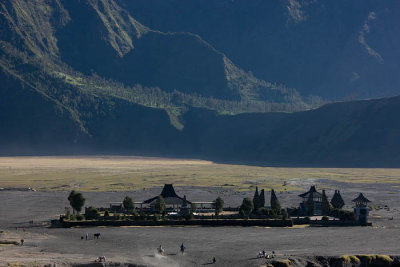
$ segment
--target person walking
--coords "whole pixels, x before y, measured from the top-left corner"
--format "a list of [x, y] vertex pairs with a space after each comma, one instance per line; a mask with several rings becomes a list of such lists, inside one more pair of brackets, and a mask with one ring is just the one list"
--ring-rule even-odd
[[180, 250], [182, 254], [184, 254], [185, 248], [184, 244], [182, 243], [180, 247]]

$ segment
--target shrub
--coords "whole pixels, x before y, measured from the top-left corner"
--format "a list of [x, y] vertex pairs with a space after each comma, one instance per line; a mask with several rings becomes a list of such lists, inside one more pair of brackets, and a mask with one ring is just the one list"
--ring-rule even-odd
[[386, 255], [361, 255], [357, 256], [361, 261], [362, 262], [368, 266], [389, 266], [392, 264], [393, 260], [390, 256]]
[[104, 217], [109, 217], [110, 215], [109, 216], [109, 211], [106, 210], [104, 213]]
[[166, 213], [166, 205], [164, 199], [160, 194], [157, 198], [155, 205], [155, 210], [160, 214], [165, 215]]
[[273, 213], [272, 209], [268, 208], [266, 209], [265, 210], [265, 215], [270, 216], [274, 215], [273, 214]]
[[291, 266], [291, 261], [287, 259], [285, 260], [275, 260], [272, 262], [272, 266], [277, 267], [287, 267]]
[[135, 208], [132, 198], [131, 198], [128, 196], [126, 196], [123, 201], [123, 205], [125, 210], [129, 211], [127, 212], [132, 212], [134, 209]]
[[331, 215], [336, 217], [342, 220], [355, 220], [355, 216], [354, 212], [350, 211], [348, 211], [340, 209], [334, 209], [331, 213]]
[[321, 220], [324, 221], [329, 221], [329, 218], [327, 216], [323, 216]]
[[76, 220], [81, 221], [84, 219], [84, 216], [80, 214], [79, 214], [77, 215], [76, 216]]
[[282, 209], [281, 211], [283, 221], [284, 220], [288, 219], [288, 214], [286, 209]]
[[217, 199], [215, 200], [213, 205], [215, 210], [215, 214], [217, 217], [222, 210], [223, 210], [224, 202], [221, 197], [217, 197]]
[[194, 217], [193, 213], [189, 213], [186, 217], [185, 215], [185, 220], [193, 220], [194, 218]]
[[253, 204], [252, 200], [249, 198], [244, 198], [242, 202], [242, 204], [240, 208], [239, 214], [243, 217], [244, 217], [248, 218], [250, 213], [251, 213], [254, 207]]
[[93, 220], [98, 219], [99, 215], [99, 213], [97, 209], [91, 206], [90, 207], [86, 209], [85, 214], [86, 221], [87, 220]]
[[347, 263], [349, 263], [353, 265], [353, 266], [355, 265], [359, 265], [360, 263], [360, 259], [357, 257], [353, 255], [342, 255], [339, 259]]

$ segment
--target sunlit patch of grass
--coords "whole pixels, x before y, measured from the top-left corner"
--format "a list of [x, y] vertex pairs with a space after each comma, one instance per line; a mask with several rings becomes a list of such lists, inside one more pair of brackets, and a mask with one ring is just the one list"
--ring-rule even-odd
[[76, 86], [83, 86], [83, 79], [80, 77], [75, 77], [70, 75], [66, 73], [58, 72], [53, 72], [53, 74], [57, 77], [62, 78], [64, 79], [66, 83]]
[[13, 263], [8, 263], [8, 267], [25, 267], [28, 266], [24, 263], [20, 262], [11, 262]]
[[373, 255], [359, 255], [357, 256], [360, 260], [361, 261], [367, 264], [367, 266], [390, 266], [390, 265], [393, 261], [393, 260], [390, 256], [386, 255], [377, 255], [371, 254]]
[[351, 255], [343, 255], [339, 258], [342, 260], [347, 263], [351, 263], [353, 265], [351, 266], [359, 265], [360, 261], [360, 260], [357, 256]]
[[302, 168], [267, 167], [227, 164], [220, 164], [202, 160], [128, 157], [0, 157], [0, 187], [30, 187], [40, 190], [65, 190], [78, 189], [82, 191], [116, 191], [135, 190], [152, 187], [161, 186], [166, 183], [172, 183], [177, 186], [190, 186], [219, 187], [241, 191], [253, 190], [256, 186], [268, 190], [272, 188], [278, 191], [285, 191], [304, 190], [304, 181], [312, 182], [321, 180], [354, 183], [365, 183], [369, 184], [380, 183], [387, 183], [400, 184], [400, 169], [366, 169]]

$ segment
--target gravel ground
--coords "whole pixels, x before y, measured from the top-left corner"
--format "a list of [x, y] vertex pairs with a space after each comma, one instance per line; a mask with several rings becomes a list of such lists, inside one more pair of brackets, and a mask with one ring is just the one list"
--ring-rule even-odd
[[[0, 197], [0, 240], [25, 240], [24, 247], [0, 246], [0, 266], [7, 266], [6, 262], [33, 262], [67, 264], [72, 262], [89, 263], [101, 255], [105, 255], [109, 261], [135, 263], [152, 266], [200, 266], [209, 263], [214, 256], [217, 260], [216, 266], [261, 266], [266, 260], [255, 258], [259, 250], [275, 251], [279, 255], [311, 256], [315, 255], [330, 256], [346, 254], [383, 254], [400, 255], [400, 243], [398, 239], [400, 235], [399, 188], [388, 184], [383, 185], [373, 184], [339, 184], [327, 181], [313, 181], [313, 183], [326, 185], [328, 195], [332, 196], [335, 188], [344, 188], [341, 192], [347, 204], [361, 192], [372, 201], [371, 219], [374, 227], [328, 227], [290, 228], [233, 227], [156, 227], [50, 229], [42, 224], [64, 212], [64, 207], [68, 206], [67, 196], [69, 192], [36, 192], [2, 191]], [[198, 201], [211, 201], [220, 195], [228, 206], [239, 205], [243, 197], [252, 196], [254, 192], [236, 192], [230, 189], [190, 187], [179, 187], [175, 189], [179, 195], [186, 194], [189, 200]], [[161, 187], [135, 192], [115, 192], [83, 193], [87, 200], [86, 205], [102, 206], [111, 201], [120, 201], [127, 195], [133, 197], [135, 201], [146, 199], [160, 193]], [[278, 197], [283, 206], [296, 206], [299, 200], [297, 196], [300, 192], [278, 193]], [[156, 247], [161, 244], [166, 248], [166, 256], [160, 256], [155, 253]], [[188, 249], [184, 256], [177, 252], [182, 241]], [[94, 232], [101, 232], [100, 240], [93, 240]], [[86, 233], [90, 234], [90, 240], [80, 240]], [[308, 189], [309, 185], [305, 181], [304, 188]], [[33, 225], [27, 223], [31, 220], [35, 221]], [[265, 198], [269, 200], [269, 193]], [[24, 225], [26, 231], [21, 230]]]

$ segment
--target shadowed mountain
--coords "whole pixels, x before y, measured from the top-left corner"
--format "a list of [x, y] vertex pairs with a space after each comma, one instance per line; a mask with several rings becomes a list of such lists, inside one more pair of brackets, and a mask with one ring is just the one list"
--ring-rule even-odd
[[167, 92], [179, 91], [185, 93], [230, 100], [258, 100], [285, 103], [291, 102], [302, 103], [300, 95], [293, 89], [287, 89], [259, 80], [235, 66], [224, 54], [216, 50], [197, 35], [189, 33], [164, 33], [150, 29], [138, 22], [125, 10], [121, 8], [112, 0], [93, 0], [87, 1], [73, 0], [39, 1], [33, 2], [25, 0], [5, 0], [0, 5], [1, 41], [15, 49], [28, 53], [28, 56], [36, 56], [38, 60], [45, 60], [58, 65], [65, 63], [77, 71], [87, 75], [97, 74], [104, 78], [114, 80], [129, 86], [140, 84], [144, 86], [157, 87]]
[[297, 111], [311, 108], [296, 91], [260, 80], [237, 67], [223, 54], [195, 34], [162, 32], [153, 30], [136, 21], [130, 13], [111, 0], [36, 0], [5, 0], [0, 3], [0, 154], [61, 154], [116, 153], [167, 156], [184, 156], [267, 164], [324, 164], [328, 165], [399, 166], [399, 123], [396, 117], [400, 110], [400, 97], [325, 105], [321, 108], [297, 113], [255, 113], [239, 114], [246, 112]]
[[396, 116], [400, 111], [400, 97], [375, 100], [337, 103], [327, 105], [315, 110], [289, 114], [280, 113], [258, 114], [244, 114], [233, 116], [225, 116], [202, 110], [194, 110], [186, 114], [185, 118], [188, 122], [184, 131], [186, 137], [191, 138], [188, 142], [196, 153], [204, 157], [219, 160], [227, 160], [249, 162], [258, 162], [262, 164], [310, 164], [336, 166], [400, 166], [400, 123]]
[[357, 99], [398, 95], [400, 91], [399, 63], [400, 28], [395, 26], [400, 24], [400, 2], [395, 0], [386, 1], [366, 0], [345, 1], [295, 0], [270, 1], [258, 0], [251, 1], [243, 0], [230, 0], [210, 1], [194, 0], [190, 1], [168, 0], [162, 2], [155, 0], [117, 0], [120, 5], [127, 9], [138, 19], [150, 27], [164, 31], [186, 31], [198, 34], [216, 48], [224, 53], [237, 64], [261, 79], [281, 83], [295, 88], [303, 95], [311, 94], [326, 97], [341, 99], [345, 97]]

